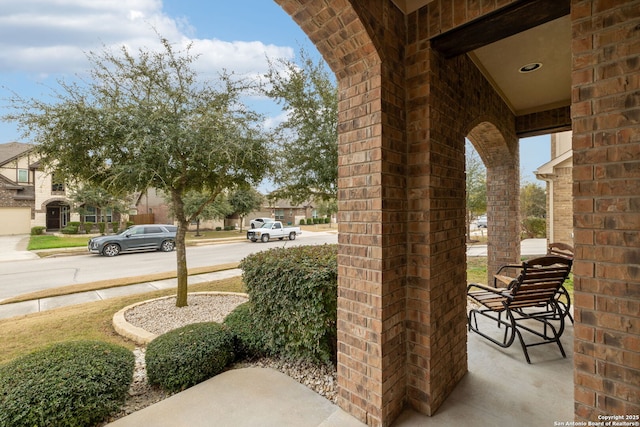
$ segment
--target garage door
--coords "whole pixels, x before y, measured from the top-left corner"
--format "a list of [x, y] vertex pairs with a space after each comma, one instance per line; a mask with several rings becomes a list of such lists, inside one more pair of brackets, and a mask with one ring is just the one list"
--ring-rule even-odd
[[0, 235], [30, 234], [31, 214], [31, 208], [15, 207], [17, 208], [0, 208]]

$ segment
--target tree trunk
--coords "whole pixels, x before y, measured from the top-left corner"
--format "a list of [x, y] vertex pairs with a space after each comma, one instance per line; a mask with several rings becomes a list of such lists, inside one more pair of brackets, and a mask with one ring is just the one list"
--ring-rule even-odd
[[188, 282], [188, 276], [186, 256], [186, 246], [185, 242], [186, 238], [186, 234], [188, 227], [188, 222], [185, 217], [183, 201], [179, 195], [175, 193], [172, 196], [175, 215], [178, 222], [178, 227], [176, 235], [177, 281], [177, 294], [176, 307], [183, 307], [187, 306]]

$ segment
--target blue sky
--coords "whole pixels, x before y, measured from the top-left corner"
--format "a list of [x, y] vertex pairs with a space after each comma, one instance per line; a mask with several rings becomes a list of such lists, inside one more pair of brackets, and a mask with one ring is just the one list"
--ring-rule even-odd
[[[266, 57], [293, 59], [301, 47], [314, 56], [318, 53], [306, 36], [286, 13], [272, 0], [210, 1], [194, 0], [3, 0], [0, 10], [0, 115], [6, 114], [6, 99], [13, 91], [24, 97], [46, 98], [57, 85], [57, 79], [71, 80], [88, 69], [85, 52], [102, 50], [103, 45], [118, 48], [124, 44], [133, 48], [157, 46], [158, 41], [153, 28], [169, 40], [181, 44], [192, 42], [194, 51], [202, 55], [199, 63], [205, 71], [225, 69], [247, 75], [262, 74], [267, 70]], [[536, 182], [531, 172], [549, 160], [549, 136], [521, 140], [521, 177], [530, 182]], [[23, 141], [16, 124], [0, 122], [0, 143]], [[269, 101], [254, 99], [252, 107], [276, 120], [281, 111]]]

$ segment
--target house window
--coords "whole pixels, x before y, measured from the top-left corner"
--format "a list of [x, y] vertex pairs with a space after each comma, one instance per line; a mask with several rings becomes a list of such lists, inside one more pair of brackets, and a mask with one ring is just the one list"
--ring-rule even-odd
[[111, 208], [101, 210], [100, 216], [98, 219], [97, 212], [97, 208], [90, 206], [85, 206], [84, 222], [88, 222], [92, 223], [99, 222], [112, 222], [112, 215], [113, 213]]
[[64, 192], [65, 188], [64, 183], [60, 180], [56, 178], [55, 174], [53, 175], [52, 176], [52, 186], [51, 191], [54, 192]]
[[17, 181], [20, 183], [28, 183], [29, 181], [29, 173], [28, 169], [18, 169], [17, 172]]
[[96, 209], [93, 207], [88, 206], [90, 207], [85, 207], [85, 209], [84, 222], [95, 223], [96, 221]]
[[275, 209], [274, 213], [275, 217], [275, 220], [280, 221], [284, 220], [285, 215], [284, 210], [285, 209]]

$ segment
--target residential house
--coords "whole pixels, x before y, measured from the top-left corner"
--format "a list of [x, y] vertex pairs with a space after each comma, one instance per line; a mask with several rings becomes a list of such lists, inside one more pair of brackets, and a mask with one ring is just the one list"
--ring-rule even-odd
[[0, 235], [19, 234], [28, 234], [33, 226], [43, 226], [49, 229], [62, 229], [71, 219], [71, 201], [67, 198], [64, 185], [56, 181], [53, 175], [42, 170], [32, 144], [12, 142], [0, 145]]
[[572, 131], [551, 134], [551, 160], [538, 168], [535, 172], [537, 178], [546, 182], [547, 186], [547, 237], [550, 242], [559, 242], [573, 245], [573, 220], [572, 187], [573, 183], [572, 170], [573, 157], [572, 152]]
[[[140, 223], [173, 224], [174, 218], [167, 200], [166, 196], [161, 190], [154, 188], [149, 188], [138, 196], [135, 205], [135, 209], [130, 217], [133, 222]], [[213, 229], [225, 226], [225, 221], [221, 220], [206, 220], [200, 222], [200, 229]], [[194, 230], [198, 227], [194, 221], [189, 228]]]
[[266, 199], [266, 203], [261, 207], [259, 211], [253, 213], [244, 218], [244, 226], [249, 228], [251, 219], [258, 217], [271, 218], [276, 221], [282, 221], [284, 224], [293, 225], [299, 224], [301, 219], [314, 218], [318, 218], [318, 212], [312, 201], [305, 201], [299, 204], [296, 204], [286, 199], [278, 199], [272, 200]]
[[96, 207], [84, 206], [82, 215], [72, 210], [73, 203], [69, 197], [66, 186], [61, 180], [57, 180], [54, 174], [44, 170], [34, 149], [34, 144], [15, 142], [0, 144], [0, 235], [23, 234], [29, 234], [32, 227], [43, 226], [49, 231], [56, 231], [62, 229], [71, 221], [90, 222], [96, 222], [103, 221], [110, 222], [119, 220], [119, 216], [108, 209], [98, 219]]

